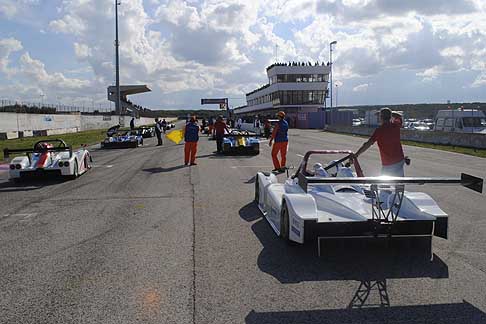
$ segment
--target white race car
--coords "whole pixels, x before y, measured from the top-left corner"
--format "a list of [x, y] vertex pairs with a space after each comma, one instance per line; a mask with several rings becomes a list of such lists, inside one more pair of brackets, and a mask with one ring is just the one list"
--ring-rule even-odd
[[9, 179], [15, 181], [20, 179], [31, 178], [47, 177], [64, 176], [73, 179], [84, 173], [90, 169], [92, 160], [89, 152], [84, 148], [75, 151], [62, 140], [56, 139], [54, 140], [45, 140], [35, 143], [32, 149], [4, 149], [4, 155], [7, 159], [11, 153], [25, 153], [25, 155], [15, 157], [10, 161], [9, 172]]
[[[368, 177], [364, 177], [358, 161], [350, 151], [311, 151], [306, 153], [296, 173], [283, 183], [279, 183], [276, 175], [264, 172], [257, 172], [255, 184], [255, 201], [276, 234], [289, 241], [300, 243], [310, 240], [321, 239], [406, 236], [430, 238], [430, 243], [433, 235], [447, 239], [448, 223], [448, 216], [428, 194], [420, 192], [409, 192], [404, 190], [405, 184], [460, 184], [478, 192], [482, 192], [483, 180], [463, 173], [459, 179], [453, 178]], [[317, 162], [340, 153], [341, 159], [332, 161], [325, 167], [315, 162], [313, 170], [306, 169], [310, 160]], [[344, 161], [349, 161], [345, 166]]]

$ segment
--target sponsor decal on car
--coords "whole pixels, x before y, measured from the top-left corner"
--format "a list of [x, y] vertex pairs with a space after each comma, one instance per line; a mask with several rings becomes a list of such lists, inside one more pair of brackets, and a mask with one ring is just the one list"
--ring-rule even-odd
[[298, 227], [302, 226], [301, 225], [299, 220], [295, 218], [292, 218], [292, 225], [294, 225]]
[[271, 218], [277, 218], [277, 209], [273, 207], [271, 209]]
[[296, 227], [292, 225], [291, 228], [292, 232], [293, 232], [298, 236], [300, 237], [300, 230], [296, 228]]

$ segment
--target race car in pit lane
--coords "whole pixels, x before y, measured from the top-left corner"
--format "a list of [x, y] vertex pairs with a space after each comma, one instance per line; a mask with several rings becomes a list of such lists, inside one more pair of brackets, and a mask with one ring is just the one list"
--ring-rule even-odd
[[16, 156], [10, 161], [9, 170], [9, 178], [13, 181], [28, 178], [50, 177], [61, 176], [73, 179], [86, 172], [90, 169], [92, 160], [89, 151], [84, 148], [74, 151], [62, 139], [56, 139], [52, 140], [37, 141], [32, 148], [26, 149], [4, 149], [4, 155], [7, 159], [11, 154], [24, 153], [26, 155]]
[[120, 126], [117, 125], [110, 128], [107, 132], [107, 136], [101, 143], [101, 148], [105, 149], [128, 148], [135, 148], [139, 146], [139, 145], [143, 145], [143, 136], [136, 130], [130, 131], [132, 130], [119, 130]]
[[223, 140], [223, 154], [231, 155], [232, 154], [240, 154], [259, 155], [259, 141], [255, 134], [247, 131], [236, 130], [234, 129], [228, 133], [224, 135]]
[[[306, 153], [296, 172], [283, 183], [279, 183], [277, 176], [269, 172], [258, 172], [255, 180], [255, 201], [276, 234], [288, 241], [302, 243], [313, 240], [344, 238], [379, 237], [399, 237], [426, 238], [431, 245], [433, 235], [447, 239], [448, 235], [448, 216], [427, 193], [405, 191], [405, 184], [459, 184], [478, 192], [482, 192], [483, 180], [463, 173], [460, 178], [422, 178], [381, 176], [377, 177], [365, 177], [356, 158], [351, 151], [341, 151], [310, 151]], [[311, 170], [307, 170], [310, 161], [330, 160], [340, 153], [341, 159], [331, 161], [325, 166], [317, 162]]]
[[148, 138], [156, 136], [155, 135], [155, 127], [142, 126], [137, 129], [138, 133], [138, 135], [140, 135], [144, 138]]

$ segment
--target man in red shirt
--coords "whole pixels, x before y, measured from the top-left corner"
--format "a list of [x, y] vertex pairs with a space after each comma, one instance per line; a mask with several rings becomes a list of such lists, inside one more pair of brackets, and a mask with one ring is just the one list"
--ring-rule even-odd
[[376, 142], [377, 142], [382, 163], [382, 169], [381, 174], [384, 175], [402, 177], [404, 176], [404, 170], [403, 168], [405, 159], [400, 139], [400, 129], [402, 126], [402, 117], [399, 113], [393, 112], [388, 108], [384, 108], [380, 110], [381, 127], [376, 128], [369, 140], [363, 144], [361, 148], [354, 155], [358, 156], [364, 152]]
[[223, 150], [223, 139], [225, 131], [226, 130], [229, 134], [229, 129], [224, 121], [222, 116], [218, 116], [217, 120], [214, 124], [214, 130], [217, 146], [217, 152], [222, 154]]

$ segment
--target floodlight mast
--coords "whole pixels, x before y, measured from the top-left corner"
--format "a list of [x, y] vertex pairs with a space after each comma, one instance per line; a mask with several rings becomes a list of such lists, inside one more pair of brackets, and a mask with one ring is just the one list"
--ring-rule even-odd
[[122, 124], [122, 111], [121, 107], [120, 88], [119, 65], [119, 49], [118, 26], [118, 6], [121, 5], [121, 1], [117, 0], [115, 0], [115, 52], [116, 60], [115, 64], [116, 74], [116, 98], [115, 105], [116, 113], [118, 113], [119, 117], [119, 124]]

